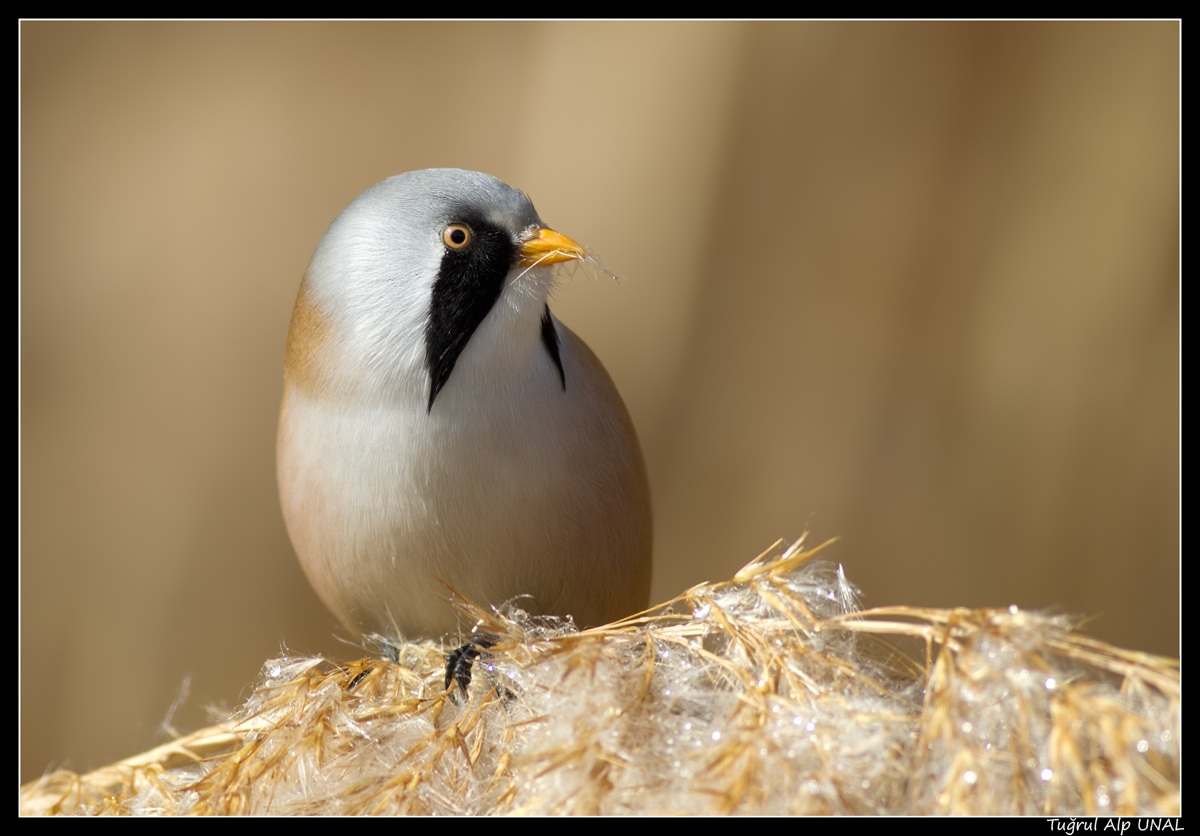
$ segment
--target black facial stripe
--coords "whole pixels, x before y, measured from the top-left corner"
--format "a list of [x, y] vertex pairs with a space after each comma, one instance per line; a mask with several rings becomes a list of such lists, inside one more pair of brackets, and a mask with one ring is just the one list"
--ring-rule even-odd
[[551, 358], [558, 370], [563, 391], [566, 387], [565, 374], [560, 354], [558, 335], [553, 323], [547, 303], [541, 321], [541, 338]]
[[473, 241], [463, 250], [445, 250], [432, 292], [431, 304], [426, 331], [426, 362], [430, 377], [430, 390], [427, 410], [431, 410], [436, 397], [449, 378], [458, 359], [474, 332], [489, 312], [502, 291], [506, 277], [516, 258], [517, 246], [508, 232], [478, 218], [469, 216], [457, 219], [470, 227], [474, 235]]

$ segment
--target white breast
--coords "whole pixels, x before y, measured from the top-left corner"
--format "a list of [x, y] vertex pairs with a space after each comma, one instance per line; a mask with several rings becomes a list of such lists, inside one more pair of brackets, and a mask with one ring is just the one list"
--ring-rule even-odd
[[[491, 341], [482, 326], [430, 412], [420, 398], [352, 395], [333, 399], [289, 386], [285, 392], [280, 428], [278, 466], [285, 521], [303, 567], [325, 604], [348, 626], [389, 635], [435, 636], [471, 627], [459, 624], [442, 581], [477, 603], [499, 605], [516, 596], [530, 595], [519, 604], [530, 611], [573, 615], [580, 626], [601, 624], [643, 608], [648, 596], [651, 535], [647, 481], [632, 426], [613, 384], [590, 350], [559, 323], [566, 391], [543, 345], [525, 363], [487, 353]], [[497, 375], [496, 360], [509, 368]]]

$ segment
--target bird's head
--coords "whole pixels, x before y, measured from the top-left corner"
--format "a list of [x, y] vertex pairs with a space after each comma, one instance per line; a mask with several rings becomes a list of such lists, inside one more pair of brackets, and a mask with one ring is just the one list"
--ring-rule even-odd
[[473, 373], [502, 374], [522, 363], [550, 339], [547, 300], [553, 283], [549, 265], [587, 257], [583, 246], [543, 225], [527, 195], [486, 174], [456, 169], [428, 169], [394, 176], [366, 190], [336, 218], [320, 241], [307, 270], [289, 336], [289, 374], [313, 372], [335, 387], [392, 392], [422, 390], [429, 410], [458, 367], [470, 366]]

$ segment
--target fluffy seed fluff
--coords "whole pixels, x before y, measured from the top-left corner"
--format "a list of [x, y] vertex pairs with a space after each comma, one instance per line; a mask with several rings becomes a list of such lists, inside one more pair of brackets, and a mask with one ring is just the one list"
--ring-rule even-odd
[[1016, 609], [859, 608], [840, 567], [811, 557], [819, 550], [778, 543], [726, 582], [702, 584], [644, 614], [582, 634], [562, 620], [531, 617], [519, 611], [471, 612], [500, 642], [478, 662], [468, 700], [450, 698], [443, 686], [445, 648], [429, 642], [402, 645], [391, 662], [372, 657], [341, 664], [317, 657], [268, 661], [254, 694], [230, 720], [86, 775], [59, 771], [21, 788], [20, 811], [27, 814], [875, 814], [1177, 815], [1180, 810], [1180, 679], [1177, 661], [1119, 649], [1075, 633], [1067, 619]]

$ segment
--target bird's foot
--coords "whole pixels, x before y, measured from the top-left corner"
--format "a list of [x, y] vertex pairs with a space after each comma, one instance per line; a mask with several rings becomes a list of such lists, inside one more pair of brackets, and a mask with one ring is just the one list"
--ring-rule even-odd
[[453, 684], [457, 684], [462, 696], [466, 697], [468, 687], [472, 679], [472, 668], [475, 661], [498, 643], [499, 637], [489, 633], [474, 633], [469, 641], [448, 654], [447, 659], [445, 679], [445, 687], [450, 690]]

